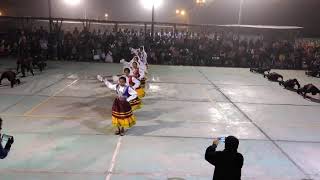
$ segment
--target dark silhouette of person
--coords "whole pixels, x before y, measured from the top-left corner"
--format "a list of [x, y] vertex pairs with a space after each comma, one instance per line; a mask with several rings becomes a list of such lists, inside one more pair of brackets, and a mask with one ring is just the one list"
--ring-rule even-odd
[[315, 95], [319, 93], [320, 93], [320, 91], [315, 85], [311, 84], [308, 84], [303, 87], [297, 90], [297, 93], [301, 95], [305, 98], [306, 98], [308, 93], [312, 93], [310, 94]]
[[214, 140], [213, 145], [209, 146], [206, 151], [205, 155], [205, 159], [211, 164], [216, 167], [215, 168], [213, 178], [213, 180], [241, 180], [241, 170], [243, 166], [244, 160], [242, 154], [237, 152], [239, 141], [236, 137], [232, 136], [228, 136], [225, 140], [225, 149], [222, 151], [216, 151], [217, 146], [219, 142], [219, 140], [218, 139]]
[[269, 74], [271, 70], [271, 68], [250, 68], [250, 72], [255, 72], [261, 74], [265, 74], [266, 71], [268, 74]]
[[9, 80], [11, 84], [11, 88], [13, 88], [15, 84], [20, 84], [20, 80], [18, 79], [16, 79], [16, 73], [12, 71], [7, 71], [3, 72], [0, 78], [0, 86], [3, 79], [8, 79], [8, 82]]
[[[264, 78], [268, 77], [266, 78], [270, 81], [278, 82], [283, 81], [283, 76], [275, 72], [271, 72], [273, 73], [265, 74], [264, 73]], [[281, 78], [281, 80], [278, 79]]]
[[300, 84], [297, 79], [290, 79], [286, 81], [281, 81], [280, 80], [279, 85], [284, 86], [284, 88], [289, 89], [293, 89], [294, 91], [296, 85], [298, 90], [299, 88], [300, 90]]
[[2, 124], [2, 120], [0, 117], [0, 159], [2, 159], [6, 158], [11, 148], [11, 146], [14, 142], [14, 138], [13, 137], [8, 139], [8, 140], [4, 148], [3, 147], [1, 142], [2, 142], [1, 136]]
[[20, 68], [21, 68], [21, 72], [23, 76], [21, 77], [26, 77], [26, 69], [28, 73], [29, 71], [34, 77], [34, 74], [32, 64], [32, 58], [29, 56], [25, 56], [27, 57], [19, 57], [17, 61], [17, 71], [18, 73]]

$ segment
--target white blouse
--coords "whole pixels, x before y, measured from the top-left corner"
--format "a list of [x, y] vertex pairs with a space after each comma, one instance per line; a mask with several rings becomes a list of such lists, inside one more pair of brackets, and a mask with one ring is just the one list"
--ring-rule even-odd
[[[132, 77], [132, 81], [134, 84], [134, 86], [132, 86], [132, 89], [136, 90], [136, 89], [140, 87], [140, 83], [141, 84], [139, 80], [134, 77]], [[126, 85], [129, 86], [131, 85], [129, 83], [130, 77], [126, 76], [122, 76], [126, 78]]]
[[123, 97], [124, 94], [127, 88], [128, 87], [128, 92], [130, 96], [126, 98], [128, 99], [125, 99], [129, 102], [134, 99], [137, 98], [137, 95], [136, 91], [132, 88], [127, 86], [122, 86], [115, 84], [110, 83], [109, 81], [105, 80], [104, 82], [105, 84], [108, 88], [117, 92], [118, 97]]

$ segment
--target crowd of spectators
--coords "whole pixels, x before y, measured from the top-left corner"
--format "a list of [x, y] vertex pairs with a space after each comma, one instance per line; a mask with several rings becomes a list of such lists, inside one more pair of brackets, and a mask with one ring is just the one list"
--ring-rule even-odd
[[207, 66], [250, 67], [267, 66], [275, 68], [296, 69], [320, 65], [319, 58], [320, 44], [312, 42], [280, 40], [272, 41], [266, 41], [262, 35], [241, 35], [231, 32], [200, 33], [181, 31], [174, 33], [169, 31], [161, 30], [155, 33], [154, 40], [151, 36], [150, 30], [146, 33], [142, 30], [121, 29], [117, 30], [98, 30], [91, 28], [91, 32], [86, 25], [82, 30], [75, 28], [71, 31], [64, 31], [59, 24], [56, 23], [51, 33], [41, 27], [35, 30], [29, 31], [16, 31], [2, 38], [0, 46], [0, 56], [15, 55], [21, 54], [21, 52], [26, 51], [32, 56], [39, 55], [47, 59], [87, 61], [95, 61], [118, 62], [122, 59], [130, 60], [130, 47], [135, 48], [144, 45], [148, 54], [148, 62], [152, 64]]

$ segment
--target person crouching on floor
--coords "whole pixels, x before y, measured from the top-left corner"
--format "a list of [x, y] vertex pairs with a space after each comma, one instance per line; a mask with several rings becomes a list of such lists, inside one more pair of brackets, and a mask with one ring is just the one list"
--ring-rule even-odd
[[17, 74], [15, 72], [11, 71], [6, 71], [2, 73], [0, 80], [0, 86], [3, 79], [8, 79], [8, 82], [9, 80], [11, 84], [11, 88], [13, 88], [15, 84], [19, 84], [21, 83], [19, 78], [18, 80], [16, 77]]
[[290, 79], [286, 81], [280, 81], [279, 84], [280, 85], [285, 87], [283, 88], [295, 90], [295, 86], [297, 86], [297, 89], [300, 89], [300, 84], [297, 79]]
[[[264, 78], [268, 77], [266, 78], [270, 81], [278, 82], [283, 81], [283, 76], [277, 73], [273, 72], [272, 73], [266, 74], [264, 74]], [[279, 80], [280, 77], [281, 80]]]
[[306, 98], [308, 93], [312, 93], [310, 94], [315, 95], [319, 93], [320, 93], [320, 91], [315, 85], [311, 84], [308, 84], [303, 87], [297, 90], [297, 93], [301, 95], [305, 98]]

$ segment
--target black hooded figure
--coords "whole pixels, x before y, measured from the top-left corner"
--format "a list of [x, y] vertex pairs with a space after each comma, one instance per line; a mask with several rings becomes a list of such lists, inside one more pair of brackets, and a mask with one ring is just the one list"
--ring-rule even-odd
[[[283, 81], [283, 76], [277, 73], [273, 72], [272, 73], [266, 74], [264, 74], [264, 78], [268, 77], [266, 78], [271, 81], [278, 82]], [[281, 80], [279, 80], [280, 77]]]
[[214, 166], [215, 166], [214, 177], [213, 175], [213, 180], [241, 180], [241, 171], [244, 161], [243, 155], [237, 152], [239, 141], [236, 137], [232, 136], [230, 136], [225, 139], [225, 149], [222, 151], [216, 151], [217, 146], [218, 145], [214, 144], [213, 145], [208, 147], [205, 154], [205, 158], [208, 162]]
[[312, 93], [310, 94], [315, 95], [319, 93], [320, 93], [320, 91], [315, 85], [311, 84], [308, 84], [303, 87], [298, 89], [297, 92], [297, 93], [301, 95], [305, 98], [306, 98], [308, 93]]
[[11, 84], [11, 88], [13, 88], [15, 84], [20, 84], [20, 80], [16, 78], [16, 73], [12, 71], [7, 71], [3, 72], [0, 78], [0, 86], [3, 79], [8, 79], [8, 82], [9, 80]]
[[283, 88], [290, 89], [294, 90], [296, 85], [298, 90], [299, 88], [300, 90], [300, 84], [297, 79], [290, 79], [286, 81], [280, 81], [279, 84], [280, 85], [285, 87]]

